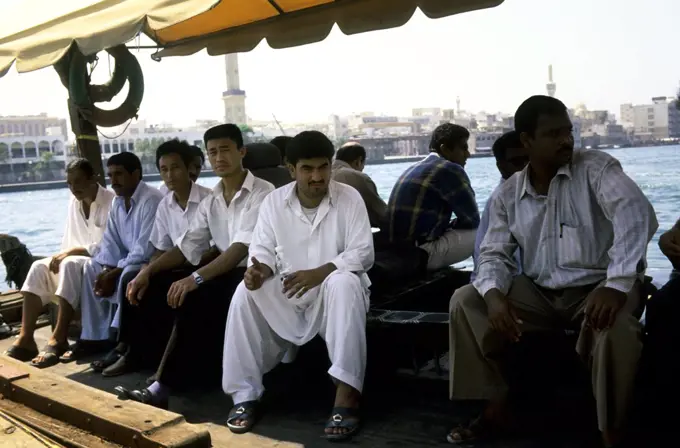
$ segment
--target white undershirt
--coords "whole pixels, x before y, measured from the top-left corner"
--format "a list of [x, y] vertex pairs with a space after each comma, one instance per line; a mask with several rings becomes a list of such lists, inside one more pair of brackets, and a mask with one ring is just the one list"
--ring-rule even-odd
[[315, 208], [311, 208], [301, 207], [303, 212], [311, 224], [313, 224], [318, 212], [319, 207], [318, 206]]

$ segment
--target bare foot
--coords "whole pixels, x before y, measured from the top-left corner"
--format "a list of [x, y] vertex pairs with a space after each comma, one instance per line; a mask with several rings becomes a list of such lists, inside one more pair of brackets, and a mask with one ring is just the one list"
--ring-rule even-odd
[[29, 350], [38, 350], [37, 344], [32, 336], [25, 336], [19, 335], [13, 344], [15, 346], [23, 348]]

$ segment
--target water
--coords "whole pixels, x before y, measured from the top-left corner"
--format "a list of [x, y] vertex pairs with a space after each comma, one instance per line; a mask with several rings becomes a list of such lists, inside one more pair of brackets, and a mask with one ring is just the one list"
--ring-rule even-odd
[[[677, 181], [677, 173], [680, 169], [680, 146], [653, 148], [631, 148], [612, 151], [613, 155], [620, 160], [626, 172], [637, 182], [654, 206], [660, 225], [659, 230], [650, 244], [648, 253], [649, 275], [655, 276], [655, 283], [664, 283], [671, 268], [670, 264], [660, 251], [657, 244], [659, 235], [664, 231], [671, 228], [680, 215], [680, 185]], [[69, 194], [68, 190], [63, 189], [0, 194], [0, 232], [15, 235], [35, 254], [48, 255], [55, 253], [60, 246]], [[498, 184], [500, 177], [493, 158], [470, 159], [466, 168], [477, 195], [481, 211], [489, 195]], [[387, 199], [397, 178], [410, 164], [373, 165], [366, 167], [366, 171], [374, 180], [382, 197]], [[201, 177], [198, 183], [212, 187], [217, 181], [216, 177]], [[4, 282], [5, 274], [4, 266], [0, 263], [0, 290], [9, 289]], [[161, 182], [154, 182], [150, 185], [158, 186]], [[463, 264], [471, 266], [469, 261]]]

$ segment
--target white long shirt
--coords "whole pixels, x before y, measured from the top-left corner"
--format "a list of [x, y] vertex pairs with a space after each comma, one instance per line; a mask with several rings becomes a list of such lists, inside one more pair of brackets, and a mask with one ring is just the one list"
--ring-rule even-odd
[[161, 201], [156, 212], [155, 222], [150, 237], [150, 243], [158, 250], [163, 251], [167, 251], [173, 248], [178, 240], [189, 228], [198, 210], [201, 201], [212, 193], [211, 189], [192, 182], [191, 190], [189, 196], [185, 209], [182, 209], [176, 200], [174, 193], [166, 194]]
[[481, 247], [477, 275], [473, 284], [482, 296], [493, 287], [507, 294], [516, 270], [514, 254], [519, 247], [524, 274], [541, 287], [557, 290], [570, 287], [594, 284], [606, 280], [605, 286], [627, 293], [645, 270], [647, 245], [659, 226], [652, 206], [635, 182], [626, 175], [617, 159], [599, 150], [576, 151], [571, 164], [561, 167], [551, 182], [547, 196], [538, 195], [529, 180], [528, 167], [503, 183], [490, 208], [490, 225]]
[[[199, 265], [202, 256], [210, 247], [210, 240], [214, 241], [216, 247], [222, 252], [226, 251], [232, 243], [241, 243], [249, 247], [257, 219], [260, 206], [267, 195], [274, 190], [274, 186], [270, 183], [254, 176], [249, 170], [241, 188], [227, 205], [223, 195], [223, 186], [220, 181], [208, 196], [202, 200], [189, 228], [177, 241], [177, 245], [187, 260], [194, 265]], [[238, 266], [246, 266], [245, 258]]]
[[71, 196], [69, 204], [65, 229], [61, 245], [61, 252], [76, 248], [85, 248], [88, 252], [90, 256], [94, 256], [98, 250], [99, 243], [102, 239], [106, 226], [108, 216], [115, 194], [99, 185], [96, 196], [90, 207], [89, 218], [85, 217], [82, 202]]
[[[249, 258], [253, 257], [270, 267], [275, 275], [279, 275], [276, 264], [276, 248], [281, 246], [287, 262], [294, 271], [312, 269], [328, 263], [333, 263], [339, 271], [353, 272], [360, 276], [364, 289], [371, 285], [366, 272], [373, 266], [374, 258], [373, 237], [366, 207], [359, 193], [353, 187], [331, 180], [327, 196], [322, 200], [312, 223], [304, 212], [297, 196], [295, 182], [280, 187], [267, 197], [262, 205], [249, 250], [248, 264], [252, 264]], [[309, 303], [316, 300], [315, 290], [311, 290], [301, 298], [301, 302]]]

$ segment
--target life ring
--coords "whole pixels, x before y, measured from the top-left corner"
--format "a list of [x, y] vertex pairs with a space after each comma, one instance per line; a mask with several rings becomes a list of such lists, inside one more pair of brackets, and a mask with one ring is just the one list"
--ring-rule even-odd
[[[80, 112], [87, 120], [96, 125], [106, 127], [111, 127], [119, 125], [136, 116], [142, 101], [144, 90], [143, 73], [137, 60], [129, 51], [125, 45], [120, 45], [106, 50], [114, 58], [116, 63], [113, 76], [108, 83], [100, 86], [90, 86], [87, 70], [87, 58], [78, 51], [73, 51], [69, 62], [68, 77], [68, 87], [70, 98], [78, 107]], [[94, 102], [109, 101], [122, 89], [127, 79], [129, 83], [129, 91], [126, 99], [117, 109], [111, 110], [99, 109]]]

